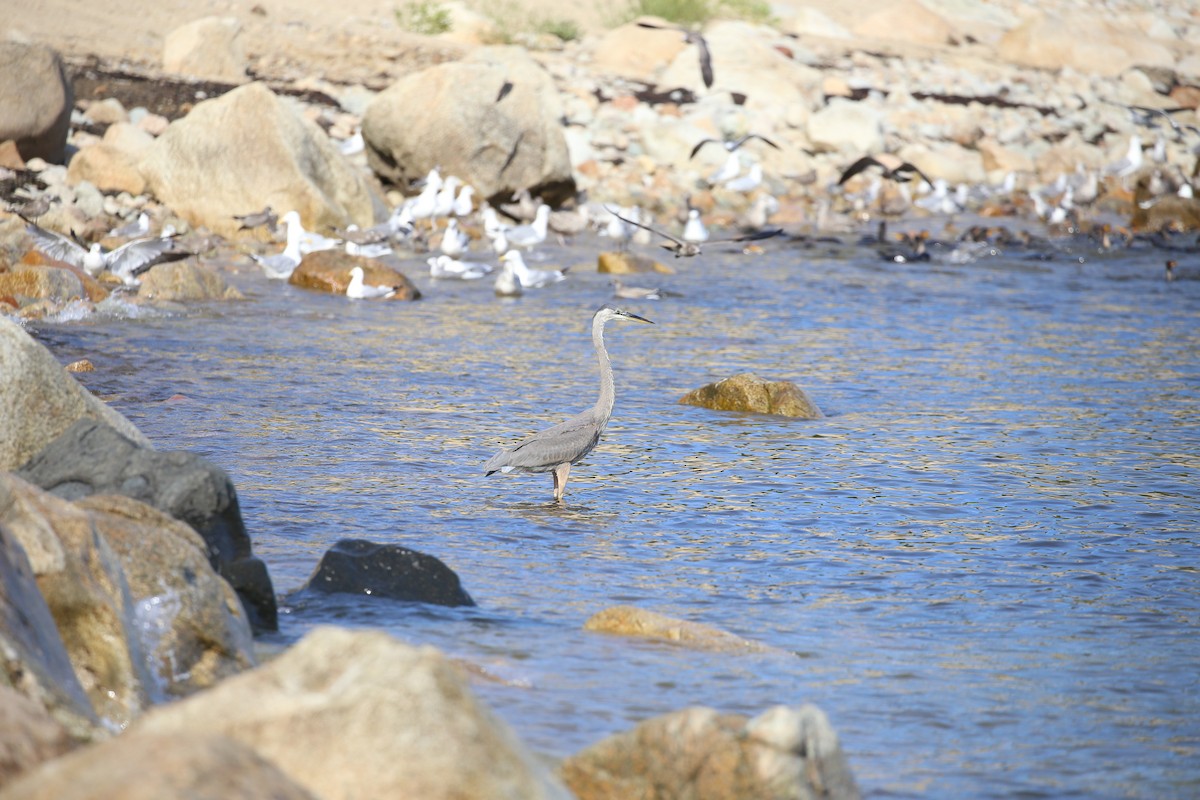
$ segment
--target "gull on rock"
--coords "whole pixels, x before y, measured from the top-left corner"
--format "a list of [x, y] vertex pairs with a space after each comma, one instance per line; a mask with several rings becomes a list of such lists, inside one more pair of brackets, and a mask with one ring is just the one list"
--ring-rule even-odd
[[150, 228], [150, 218], [147, 212], [141, 212], [136, 219], [122, 226], [115, 228], [109, 232], [109, 236], [116, 238], [124, 238], [141, 237], [148, 233]]
[[389, 298], [396, 294], [396, 287], [369, 285], [364, 283], [364, 272], [361, 266], [356, 266], [351, 269], [351, 278], [346, 290], [346, 295], [351, 299], [362, 299]]
[[288, 239], [291, 240], [293, 229], [298, 231], [299, 248], [302, 255], [323, 250], [335, 249], [343, 244], [340, 240], [328, 237], [315, 232], [305, 230], [302, 225], [299, 213], [295, 211], [289, 211], [284, 215], [283, 220], [288, 229]]
[[302, 260], [302, 253], [300, 247], [301, 227], [290, 225], [287, 228], [287, 244], [282, 252], [268, 256], [260, 256], [251, 253], [251, 258], [261, 267], [267, 278], [274, 280], [287, 280]]

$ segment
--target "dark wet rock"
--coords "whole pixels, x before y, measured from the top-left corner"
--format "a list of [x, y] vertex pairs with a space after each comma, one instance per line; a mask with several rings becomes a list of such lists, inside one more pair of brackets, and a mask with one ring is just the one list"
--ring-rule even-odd
[[809, 419], [817, 419], [823, 416], [819, 409], [804, 391], [789, 381], [768, 382], [750, 373], [742, 373], [696, 389], [684, 395], [678, 402], [721, 411], [737, 411], [779, 415]]
[[74, 95], [60, 56], [48, 47], [38, 44], [28, 44], [15, 41], [2, 41], [0, 45], [0, 142], [14, 139], [21, 157], [26, 161], [37, 157], [53, 163], [63, 163]]
[[107, 798], [130, 800], [315, 800], [315, 796], [293, 782], [279, 768], [248, 746], [221, 735], [180, 733], [163, 736], [120, 736], [100, 744], [78, 750], [60, 759], [27, 773], [3, 791], [4, 800], [103, 800]]
[[523, 49], [514, 47], [483, 47], [462, 60], [436, 66], [402, 78], [376, 98], [367, 109], [362, 123], [370, 166], [387, 180], [403, 185], [423, 177], [436, 166], [474, 186], [480, 197], [507, 201], [516, 190], [527, 189], [553, 206], [575, 195], [575, 187], [568, 151], [561, 124], [562, 103], [551, 77]]
[[139, 166], [150, 190], [161, 202], [194, 226], [204, 226], [225, 236], [235, 236], [239, 224], [232, 216], [269, 205], [279, 210], [297, 210], [307, 228], [344, 227], [351, 223], [369, 228], [384, 211], [381, 199], [362, 173], [357, 171], [316, 124], [306, 119], [261, 83], [247, 84], [210, 101], [199, 102], [185, 118], [176, 121], [149, 147]]
[[[0, 416], [0, 470], [13, 470], [26, 462], [78, 420], [84, 418], [103, 421], [141, 446], [149, 447], [150, 443], [131, 423], [88, 391], [66, 372], [50, 352], [10, 319], [0, 316]], [[37, 387], [37, 391], [30, 391], [29, 387]]]
[[405, 275], [376, 259], [349, 254], [339, 248], [319, 251], [306, 255], [289, 278], [289, 283], [304, 288], [344, 295], [350, 280], [350, 270], [356, 266], [363, 267], [365, 284], [376, 286], [392, 286], [397, 290], [390, 300], [419, 300], [422, 294]]
[[254, 630], [276, 630], [277, 612], [274, 592], [265, 565], [252, 554], [251, 542], [240, 514], [236, 491], [226, 472], [194, 453], [179, 451], [158, 451], [132, 441], [107, 425], [86, 419], [75, 423], [18, 471], [20, 476], [64, 499], [73, 500], [95, 494], [119, 494], [138, 500], [190, 525], [205, 540], [208, 560], [239, 594]]
[[[87, 740], [100, 725], [89, 698], [76, 674], [49, 607], [39, 587], [25, 549], [7, 524], [0, 521], [0, 662], [0, 684], [12, 688], [38, 707], [42, 708], [75, 739]], [[24, 759], [15, 754], [8, 757], [10, 761]]]
[[462, 587], [458, 575], [437, 558], [402, 546], [355, 539], [339, 540], [323, 556], [315, 571], [303, 588], [328, 593], [352, 593], [447, 606], [475, 606], [474, 601]]
[[630, 274], [655, 272], [665, 274], [673, 274], [675, 270], [655, 259], [629, 252], [605, 251], [599, 254], [597, 264], [597, 271], [601, 273], [620, 274]]
[[627, 798], [731, 800], [750, 798], [857, 800], [860, 796], [837, 737], [824, 713], [813, 705], [796, 707], [776, 706], [751, 719], [739, 714], [722, 714], [710, 708], [693, 707], [647, 720], [629, 731], [616, 734], [566, 759], [559, 772], [578, 800], [623, 800]]
[[244, 300], [244, 296], [238, 289], [232, 286], [217, 272], [190, 258], [183, 260], [155, 265], [141, 277], [141, 284], [138, 290], [138, 298], [163, 302], [193, 302], [219, 300]]
[[9, 686], [0, 683], [0, 788], [10, 783], [20, 774], [45, 761], [53, 759], [71, 750], [76, 745], [67, 729], [51, 717], [43, 707]]
[[325, 800], [350, 800], [354, 798], [421, 798], [425, 800], [492, 800], [499, 797], [527, 800], [568, 800], [569, 794], [508, 726], [478, 700], [463, 669], [433, 647], [407, 645], [382, 632], [321, 627], [309, 633], [300, 642], [257, 669], [223, 682], [210, 691], [153, 709], [126, 736], [134, 737], [165, 733], [222, 734], [244, 743], [282, 769], [293, 781]]

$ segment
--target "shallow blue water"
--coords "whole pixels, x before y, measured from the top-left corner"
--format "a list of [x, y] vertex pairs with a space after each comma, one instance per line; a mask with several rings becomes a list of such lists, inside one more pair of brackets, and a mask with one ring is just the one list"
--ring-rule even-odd
[[[1185, 261], [1176, 282], [1163, 282], [1162, 255], [1151, 251], [1038, 260], [1012, 253], [965, 265], [884, 263], [865, 249], [781, 246], [748, 258], [709, 252], [654, 280], [684, 295], [658, 303], [624, 302], [657, 326], [609, 326], [618, 390], [616, 413], [601, 446], [573, 471], [564, 508], [552, 505], [549, 475], [482, 477], [481, 464], [498, 446], [592, 404], [597, 386], [586, 323], [610, 291], [587, 244], [550, 257], [579, 266], [566, 282], [511, 302], [494, 299], [489, 284], [433, 284], [407, 265], [427, 297], [418, 303], [357, 303], [269, 283], [248, 272], [233, 278], [252, 299], [174, 316], [40, 325], [35, 331], [64, 361], [87, 355], [98, 370], [80, 377], [165, 449], [193, 449], [224, 467], [235, 480], [248, 528], [281, 593], [299, 587], [329, 544], [347, 536], [394, 542], [438, 556], [458, 572], [478, 608], [448, 609], [347, 597], [284, 604], [283, 635], [293, 639], [320, 622], [381, 627], [408, 641], [435, 644], [504, 680], [477, 688], [535, 749], [562, 756], [649, 716], [697, 703], [752, 714], [776, 703], [815, 702], [829, 714], [865, 793], [874, 797], [1193, 797], [1200, 794], [1200, 491], [1200, 281]], [[766, 655], [713, 654], [586, 633], [581, 625], [594, 611], [623, 602], [713, 625], [785, 651]], [[675, 403], [684, 391], [742, 370], [799, 383], [828, 415], [818, 422], [715, 413]]]

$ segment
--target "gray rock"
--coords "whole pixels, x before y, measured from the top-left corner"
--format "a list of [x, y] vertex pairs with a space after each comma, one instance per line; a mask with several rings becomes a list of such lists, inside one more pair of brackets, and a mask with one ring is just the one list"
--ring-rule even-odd
[[565, 760], [560, 773], [579, 800], [623, 800], [627, 798], [704, 798], [708, 800], [739, 800], [743, 798], [772, 798], [776, 800], [857, 800], [860, 795], [835, 734], [824, 713], [812, 705], [797, 708], [775, 707], [749, 720], [742, 715], [722, 714], [709, 708], [693, 707], [644, 721], [632, 730], [616, 734]]
[[177, 732], [222, 734], [249, 746], [283, 770], [291, 779], [324, 800], [360, 798], [421, 798], [425, 800], [568, 800], [569, 794], [508, 727], [476, 698], [462, 669], [435, 648], [409, 646], [381, 632], [318, 628], [291, 648], [260, 668], [229, 679], [208, 692], [153, 709], [124, 735], [130, 738]]
[[39, 588], [25, 550], [8, 525], [0, 522], [0, 617], [0, 684], [11, 687], [38, 706], [47, 710], [51, 716], [77, 739], [87, 739], [99, 724], [87, 694], [79, 681], [47, 603]]
[[66, 372], [50, 352], [9, 318], [0, 315], [0, 375], [5, 376], [0, 382], [0, 470], [12, 470], [22, 465], [79, 419], [99, 420], [109, 425], [142, 447], [151, 447], [150, 442], [125, 418], [91, 394]]
[[250, 83], [212, 100], [198, 103], [186, 117], [176, 121], [148, 148], [139, 165], [148, 187], [157, 199], [191, 224], [228, 236], [236, 235], [239, 223], [232, 216], [269, 205], [278, 210], [297, 210], [305, 227], [312, 230], [356, 224], [363, 228], [373, 225], [384, 212], [382, 200], [364, 175], [345, 158], [323, 131], [260, 83]]
[[[516, 190], [525, 189], [554, 205], [574, 195], [575, 188], [566, 142], [561, 129], [562, 104], [551, 77], [522, 49], [514, 47], [483, 47], [461, 61], [443, 64], [406, 76], [379, 95], [368, 107], [362, 123], [369, 165], [385, 179], [401, 185], [422, 178], [435, 166], [475, 187], [477, 194], [494, 202], [507, 201]], [[512, 88], [501, 98], [501, 89], [507, 82]]]
[[82, 749], [27, 773], [11, 785], [4, 787], [4, 800], [175, 800], [318, 800], [312, 794], [295, 784], [277, 767], [250, 748], [220, 735], [179, 733], [165, 736], [121, 736], [100, 744]]
[[457, 574], [437, 558], [398, 545], [377, 543], [357, 539], [339, 540], [323, 556], [315, 571], [302, 588], [327, 593], [350, 593], [447, 606], [472, 606], [476, 603], [462, 587]]
[[43, 707], [10, 687], [0, 684], [0, 787], [10, 783], [16, 776], [40, 763], [57, 757], [70, 750], [75, 745], [65, 727], [53, 719]]
[[27, 161], [36, 157], [54, 163], [63, 163], [66, 143], [74, 100], [73, 89], [66, 75], [61, 58], [56, 52], [43, 45], [22, 43], [14, 41], [0, 41], [0, 141], [14, 140], [22, 158]]
[[276, 630], [277, 612], [274, 591], [264, 563], [252, 555], [251, 543], [240, 514], [235, 488], [223, 470], [195, 454], [179, 451], [163, 452], [138, 444], [107, 425], [85, 418], [69, 428], [17, 472], [21, 477], [65, 499], [74, 500], [94, 494], [119, 494], [136, 499], [190, 525], [205, 540], [209, 562], [240, 596], [254, 630]]

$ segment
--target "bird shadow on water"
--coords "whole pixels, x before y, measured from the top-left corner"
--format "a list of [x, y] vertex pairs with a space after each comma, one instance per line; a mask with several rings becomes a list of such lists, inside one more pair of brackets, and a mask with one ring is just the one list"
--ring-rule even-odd
[[579, 533], [587, 529], [606, 529], [620, 516], [615, 511], [599, 509], [589, 504], [548, 501], [525, 501], [497, 506], [497, 510], [504, 510], [550, 532], [557, 533]]

